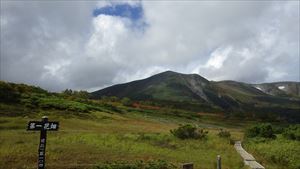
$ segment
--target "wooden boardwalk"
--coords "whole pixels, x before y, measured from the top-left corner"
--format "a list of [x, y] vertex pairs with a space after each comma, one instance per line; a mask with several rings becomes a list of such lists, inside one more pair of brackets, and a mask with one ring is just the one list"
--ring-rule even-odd
[[251, 166], [249, 167], [252, 169], [265, 169], [262, 165], [257, 162], [256, 161], [254, 157], [243, 149], [241, 143], [241, 141], [236, 141], [234, 146], [237, 151], [241, 156], [244, 160], [245, 165]]

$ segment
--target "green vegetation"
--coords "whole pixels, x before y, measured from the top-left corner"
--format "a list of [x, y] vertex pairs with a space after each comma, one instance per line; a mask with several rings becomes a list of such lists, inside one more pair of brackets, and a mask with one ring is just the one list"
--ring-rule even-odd
[[230, 132], [226, 130], [221, 129], [219, 133], [218, 134], [219, 137], [228, 138], [232, 137], [231, 136]]
[[[137, 166], [137, 161], [143, 160], [142, 165], [146, 168], [157, 168], [174, 165], [177, 167], [186, 162], [193, 162], [196, 169], [200, 169], [211, 168], [215, 166], [215, 159], [218, 154], [222, 154], [223, 164], [225, 168], [237, 169], [241, 168], [243, 164], [239, 156], [229, 142], [217, 137], [216, 130], [210, 126], [215, 126], [214, 119], [222, 120], [222, 117], [203, 114], [200, 116], [194, 112], [166, 107], [155, 106], [137, 102], [127, 106], [125, 99], [120, 99], [116, 97], [105, 97], [99, 100], [93, 100], [87, 99], [81, 95], [85, 92], [76, 92], [69, 89], [61, 93], [50, 93], [46, 91], [32, 86], [22, 85], [22, 91], [17, 84], [4, 83], [1, 93], [8, 99], [14, 93], [13, 98], [0, 102], [0, 114], [1, 118], [0, 123], [0, 166], [5, 166], [5, 168], [35, 168], [36, 164], [39, 133], [26, 131], [27, 122], [30, 120], [38, 120], [44, 115], [49, 116], [49, 120], [56, 120], [60, 122], [61, 126], [59, 132], [49, 132], [47, 144], [47, 168], [51, 169], [80, 168], [112, 168], [113, 166], [133, 168]], [[169, 131], [178, 128], [179, 124], [185, 124], [188, 123], [201, 126], [209, 132], [204, 139], [191, 139], [183, 140], [173, 136]], [[236, 140], [242, 137], [241, 130], [234, 128], [230, 125], [228, 129], [235, 133]], [[227, 125], [225, 119], [225, 122], [216, 126]], [[229, 120], [227, 123], [232, 124]]]
[[284, 137], [291, 140], [295, 140], [300, 141], [300, 126], [299, 124], [297, 125], [291, 125], [283, 130], [283, 133], [282, 133]]
[[258, 125], [252, 126], [246, 130], [245, 135], [247, 137], [251, 138], [255, 137], [270, 138], [276, 138], [276, 137], [273, 130], [272, 125], [268, 123], [263, 123]]
[[[47, 169], [83, 168], [87, 169], [98, 168], [104, 169], [115, 168], [142, 168], [153, 169], [177, 167], [186, 162], [193, 162], [196, 169], [202, 169], [215, 168], [217, 155], [222, 155], [222, 168], [239, 169], [243, 168], [243, 163], [240, 157], [232, 145], [233, 140], [243, 140], [243, 128], [254, 123], [253, 121], [243, 121], [233, 118], [228, 118], [225, 113], [202, 112], [176, 108], [166, 102], [162, 104], [151, 101], [134, 101], [129, 99], [112, 96], [94, 100], [89, 99], [89, 94], [84, 91], [73, 91], [68, 89], [60, 93], [51, 93], [37, 87], [1, 82], [0, 89], [0, 167], [24, 169], [36, 167], [38, 139], [40, 133], [26, 131], [27, 121], [32, 120], [39, 120], [44, 115], [49, 116], [49, 120], [59, 121], [61, 126], [59, 132], [49, 132], [47, 144]], [[299, 130], [299, 126], [291, 126], [283, 128], [271, 126], [271, 131], [268, 124], [262, 124], [253, 129], [255, 136], [245, 138], [246, 149], [253, 153], [267, 169], [296, 169], [299, 165]], [[269, 136], [270, 130], [273, 135], [277, 135], [276, 139], [264, 138]], [[184, 108], [184, 102], [176, 103]]]
[[300, 167], [300, 143], [299, 141], [287, 140], [280, 135], [275, 139], [269, 139], [257, 138], [247, 139], [247, 140], [244, 144], [246, 149], [255, 156], [258, 161], [262, 163], [262, 165], [269, 169], [299, 169]]
[[[299, 125], [291, 125], [287, 127], [275, 127], [270, 124], [260, 124], [247, 129], [246, 134], [247, 137], [244, 143], [246, 145], [246, 149], [253, 153], [263, 165], [270, 169], [300, 169], [300, 142], [296, 140], [298, 133], [297, 132]], [[274, 136], [276, 132], [276, 137]], [[276, 128], [276, 130], [273, 129]]]
[[122, 99], [121, 102], [124, 106], [131, 106], [132, 105], [132, 101], [128, 98], [126, 98], [126, 97]]
[[[287, 122], [300, 123], [300, 116], [299, 112], [300, 108], [300, 96], [298, 90], [300, 86], [300, 82], [286, 82], [266, 84], [257, 85], [231, 81], [222, 81], [218, 82], [210, 81], [196, 74], [184, 74], [168, 71], [150, 77], [145, 79], [113, 86], [97, 91], [91, 93], [91, 98], [100, 98], [104, 96], [116, 96], [122, 98], [127, 97], [135, 101], [149, 101], [159, 103], [161, 107], [167, 106], [176, 109], [181, 109], [189, 111], [218, 113], [223, 112], [226, 118], [248, 120], [257, 120], [267, 122]], [[277, 88], [281, 85], [287, 86], [286, 90], [281, 90]]]
[[[147, 120], [133, 117], [129, 114], [95, 112], [84, 118], [78, 117], [62, 117], [57, 113], [48, 112], [49, 119], [57, 120], [61, 123], [60, 131], [56, 132], [49, 132], [47, 146], [47, 164], [48, 168], [68, 168], [74, 166], [82, 166], [82, 168], [88, 168], [96, 166], [100, 163], [122, 161], [130, 162], [138, 160], [148, 161], [161, 159], [178, 166], [182, 163], [189, 162], [194, 162], [196, 169], [212, 168], [215, 164], [215, 159], [218, 154], [222, 154], [223, 166], [227, 168], [237, 169], [241, 168], [243, 164], [239, 156], [234, 149], [232, 145], [216, 136], [215, 130], [210, 130], [206, 140], [182, 140], [170, 135], [169, 130], [177, 128], [178, 124], [172, 122], [166, 119], [162, 122], [152, 119]], [[29, 132], [25, 130], [27, 121], [32, 120], [38, 120], [44, 113], [37, 116], [29, 118], [25, 117], [2, 117], [0, 125], [0, 150], [0, 166], [5, 166], [8, 168], [33, 168], [36, 164], [38, 140], [39, 136], [39, 132]]]
[[179, 138], [182, 139], [203, 139], [207, 137], [208, 131], [204, 131], [203, 129], [199, 129], [196, 127], [189, 124], [181, 126], [179, 128], [171, 130], [170, 131], [174, 136]]
[[103, 164], [98, 165], [100, 166], [95, 167], [95, 169], [179, 169], [179, 167], [177, 167], [173, 164], [169, 164], [169, 163], [163, 160], [152, 160], [150, 161], [145, 162], [143, 161], [136, 161], [132, 163], [124, 162], [123, 161], [119, 162], [109, 163]]

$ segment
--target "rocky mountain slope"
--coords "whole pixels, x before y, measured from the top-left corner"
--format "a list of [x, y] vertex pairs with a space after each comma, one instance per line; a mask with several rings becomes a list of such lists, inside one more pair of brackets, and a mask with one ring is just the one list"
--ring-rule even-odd
[[183, 74], [171, 71], [167, 71], [155, 75], [148, 78], [127, 83], [116, 85], [93, 92], [91, 94], [93, 99], [98, 99], [104, 96], [108, 96], [127, 97], [134, 100], [148, 100], [162, 102], [183, 103], [187, 107], [191, 105], [198, 105], [199, 109], [204, 108], [206, 110], [211, 109], [214, 111], [224, 111], [245, 112], [254, 111], [268, 113], [274, 112], [286, 115], [291, 114], [299, 116], [300, 108], [300, 82], [279, 82], [273, 83], [251, 84], [233, 81], [221, 81], [217, 82], [208, 80], [197, 74]]

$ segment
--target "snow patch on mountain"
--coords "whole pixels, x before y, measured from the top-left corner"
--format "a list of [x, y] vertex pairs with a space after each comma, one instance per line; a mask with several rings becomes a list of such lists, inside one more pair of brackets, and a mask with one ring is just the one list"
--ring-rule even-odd
[[257, 86], [255, 86], [255, 88], [261, 91], [263, 91], [262, 88], [261, 88]]

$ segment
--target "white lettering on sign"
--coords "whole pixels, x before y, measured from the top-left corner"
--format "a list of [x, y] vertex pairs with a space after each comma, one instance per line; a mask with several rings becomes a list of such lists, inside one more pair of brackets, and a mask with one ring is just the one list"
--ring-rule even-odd
[[35, 127], [35, 123], [30, 123], [30, 129], [34, 129]]
[[50, 127], [50, 129], [56, 129], [57, 128], [57, 124], [52, 123]]
[[44, 137], [43, 140], [42, 138], [40, 142], [42, 143], [46, 142], [45, 141]]
[[43, 164], [43, 160], [40, 160], [39, 163], [39, 167], [43, 167], [44, 165]]
[[45, 123], [44, 125], [44, 129], [49, 129], [49, 123]]

